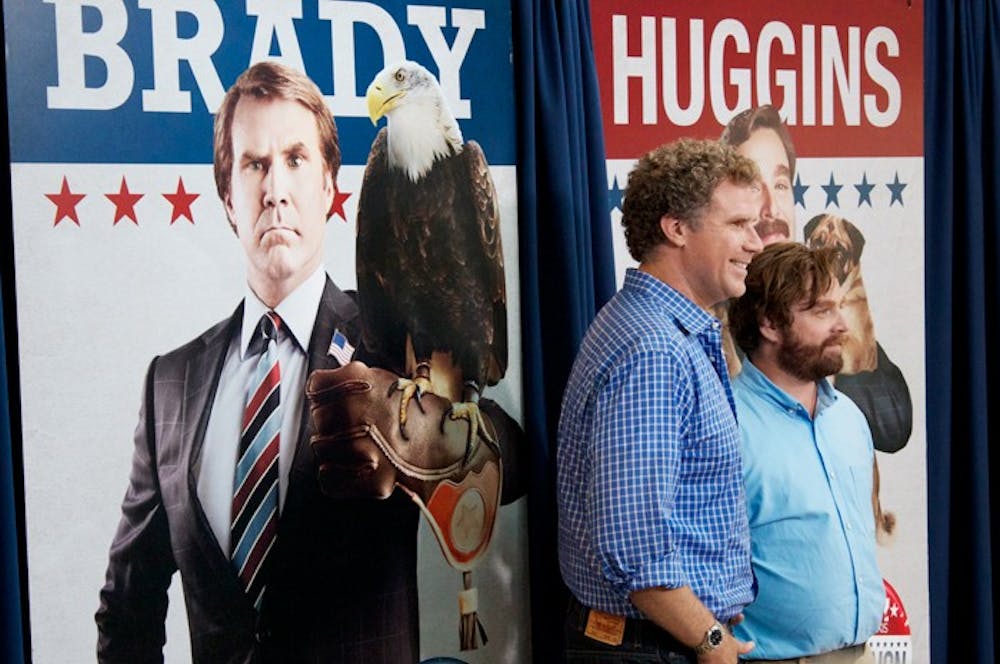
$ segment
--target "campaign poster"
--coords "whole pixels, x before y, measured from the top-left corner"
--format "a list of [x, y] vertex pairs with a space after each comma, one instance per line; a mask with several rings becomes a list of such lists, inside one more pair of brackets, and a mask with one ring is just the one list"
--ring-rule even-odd
[[721, 138], [734, 117], [765, 107], [787, 128], [795, 158], [784, 186], [788, 209], [765, 232], [812, 245], [839, 246], [857, 310], [850, 334], [864, 351], [855, 353], [835, 384], [860, 404], [872, 428], [880, 474], [880, 501], [884, 523], [892, 532], [879, 531], [878, 558], [887, 591], [883, 623], [870, 644], [878, 662], [928, 662], [929, 646], [925, 464], [923, 94], [923, 2], [844, 3], [782, 2], [703, 3], [686, 0], [657, 3], [591, 0], [593, 43], [600, 85], [608, 175], [608, 199], [619, 279], [632, 261], [621, 228], [621, 205], [629, 171], [642, 153], [679, 137]]
[[[318, 86], [338, 128], [342, 162], [325, 230], [322, 264], [333, 283], [346, 292], [357, 288], [357, 220], [368, 155], [385, 119], [373, 124], [365, 90], [382, 69], [407, 59], [426, 69], [436, 81], [465, 141], [479, 143], [495, 188], [505, 293], [506, 371], [482, 391], [516, 422], [521, 421], [521, 392], [515, 138], [510, 4], [505, 0], [417, 3], [397, 1], [23, 0], [4, 3], [22, 419], [27, 557], [32, 655], [35, 662], [92, 661], [98, 636], [94, 617], [129, 477], [146, 373], [152, 359], [181, 346], [232, 313], [246, 290], [247, 258], [229, 223], [213, 177], [213, 121], [228, 88], [253, 63], [272, 60], [308, 75]], [[497, 509], [490, 544], [472, 568], [473, 597], [461, 572], [449, 563], [429, 518], [418, 518], [419, 660], [478, 663], [530, 661], [525, 499], [515, 496]], [[180, 580], [175, 575], [169, 591], [164, 655], [167, 662], [191, 662], [190, 636]], [[460, 603], [477, 611], [476, 648], [463, 650], [459, 645]], [[332, 335], [330, 355], [350, 355], [355, 348]], [[365, 532], [344, 532], [343, 538], [364, 537]]]

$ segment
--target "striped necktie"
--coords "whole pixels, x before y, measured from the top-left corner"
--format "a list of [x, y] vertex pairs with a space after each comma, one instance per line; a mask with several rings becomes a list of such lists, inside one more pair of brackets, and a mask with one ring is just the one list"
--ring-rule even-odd
[[235, 471], [232, 508], [231, 543], [230, 556], [241, 583], [255, 607], [259, 610], [265, 586], [263, 567], [275, 540], [278, 522], [278, 505], [279, 483], [278, 462], [282, 421], [280, 398], [280, 370], [277, 345], [277, 331], [281, 324], [280, 318], [272, 311], [261, 317], [257, 330], [260, 336], [251, 342], [250, 348], [263, 351], [248, 384], [247, 401], [242, 422], [239, 456]]

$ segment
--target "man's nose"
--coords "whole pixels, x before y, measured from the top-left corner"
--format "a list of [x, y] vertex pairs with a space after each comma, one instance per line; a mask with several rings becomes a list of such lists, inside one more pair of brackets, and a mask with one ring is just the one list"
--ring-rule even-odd
[[747, 224], [744, 243], [744, 250], [752, 254], [756, 254], [763, 250], [764, 245], [761, 238], [756, 229], [756, 224]]
[[263, 183], [263, 202], [265, 206], [278, 206], [288, 203], [287, 178], [287, 174], [284, 168], [279, 164], [273, 164], [265, 176]]
[[761, 217], [764, 219], [773, 219], [779, 216], [779, 211], [777, 207], [777, 199], [774, 191], [771, 185], [763, 184], [761, 187], [762, 194]]
[[844, 313], [843, 308], [837, 308], [837, 316], [834, 327], [835, 331], [843, 333], [847, 331], [848, 329]]

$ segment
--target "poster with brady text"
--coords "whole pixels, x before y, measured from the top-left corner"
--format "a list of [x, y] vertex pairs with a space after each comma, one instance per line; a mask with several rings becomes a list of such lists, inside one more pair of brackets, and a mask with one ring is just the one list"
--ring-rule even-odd
[[[415, 3], [338, 0], [22, 0], [4, 3], [11, 159], [31, 644], [34, 662], [92, 662], [101, 621], [103, 648], [110, 654], [127, 631], [153, 634], [133, 661], [153, 659], [162, 644], [166, 662], [215, 661], [211, 652], [239, 652], [247, 635], [218, 621], [267, 613], [272, 596], [284, 596], [284, 625], [250, 627], [261, 647], [282, 638], [322, 661], [403, 661], [367, 643], [393, 637], [417, 646], [415, 661], [521, 664], [530, 660], [526, 517], [517, 468], [501, 467], [502, 444], [519, 437], [522, 403], [511, 9], [506, 0]], [[308, 306], [303, 329], [292, 319], [275, 333], [314, 368], [344, 366], [366, 346], [379, 345], [393, 378], [377, 399], [407, 399], [402, 409], [383, 409], [382, 435], [366, 437], [362, 457], [344, 460], [343, 447], [323, 447], [328, 471], [362, 474], [365, 462], [391, 473], [386, 497], [333, 496], [339, 487], [319, 486], [304, 373], [285, 371], [280, 396], [300, 437], [280, 451], [281, 485], [275, 537], [262, 565], [266, 590], [246, 602], [231, 593], [237, 577], [213, 514], [209, 466], [235, 463], [216, 425], [231, 375], [222, 358], [244, 352], [238, 341], [251, 294], [272, 307], [251, 276], [259, 273], [254, 244], [267, 242], [240, 229], [259, 221], [242, 213], [282, 195], [303, 210], [311, 194], [330, 207], [309, 236], [292, 222], [277, 231], [291, 243], [320, 241], [322, 307]], [[229, 131], [229, 177], [215, 180], [212, 127], [236, 78], [257, 63], [274, 63], [312, 79], [336, 122], [342, 163], [335, 182], [298, 180], [318, 157], [311, 112], [293, 96], [288, 126], [249, 113], [279, 101], [237, 101]], [[444, 145], [413, 167], [393, 150], [415, 126], [420, 144]], [[458, 290], [482, 309], [482, 323], [450, 328]], [[443, 356], [458, 382], [476, 384], [459, 395], [440, 394], [421, 380], [441, 377]], [[457, 264], [488, 261], [490, 271], [473, 295]], [[395, 584], [406, 594], [399, 611], [379, 602], [374, 589]], [[416, 199], [439, 203], [432, 218], [403, 212], [400, 201]], [[154, 605], [128, 605], [147, 583]], [[248, 182], [264, 182], [264, 200], [246, 196]], [[394, 265], [373, 266], [372, 256], [399, 256]], [[222, 491], [223, 532], [232, 489]], [[328, 295], [342, 317], [327, 320]], [[378, 336], [391, 322], [403, 336]], [[337, 532], [321, 532], [330, 512]], [[404, 312], [406, 297], [423, 303]]]

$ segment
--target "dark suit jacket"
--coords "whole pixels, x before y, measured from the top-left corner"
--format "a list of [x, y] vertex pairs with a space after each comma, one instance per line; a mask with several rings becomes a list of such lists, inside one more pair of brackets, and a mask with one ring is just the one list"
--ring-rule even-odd
[[[419, 655], [416, 574], [417, 509], [399, 491], [385, 501], [333, 501], [320, 494], [313, 455], [308, 443], [312, 427], [305, 407], [275, 546], [267, 563], [267, 589], [259, 616], [246, 597], [228, 560], [212, 532], [197, 495], [199, 467], [209, 415], [230, 339], [239, 333], [243, 304], [232, 315], [189, 343], [151, 362], [137, 432], [129, 487], [122, 506], [122, 518], [111, 547], [106, 580], [97, 614], [99, 662], [161, 662], [168, 587], [175, 571], [180, 571], [187, 609], [194, 662], [210, 664], [229, 662], [416, 662]], [[338, 365], [326, 352], [335, 328], [358, 344], [357, 306], [328, 279], [308, 349], [308, 372]]]
[[864, 413], [871, 429], [875, 449], [884, 452], [893, 453], [903, 448], [909, 440], [912, 430], [912, 403], [908, 387], [900, 369], [890, 360], [881, 345], [876, 343], [877, 361], [875, 370], [849, 375], [837, 375], [835, 387], [852, 399]]

